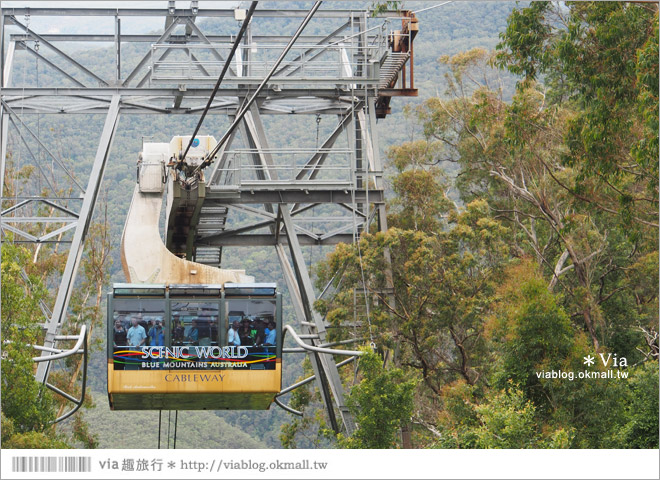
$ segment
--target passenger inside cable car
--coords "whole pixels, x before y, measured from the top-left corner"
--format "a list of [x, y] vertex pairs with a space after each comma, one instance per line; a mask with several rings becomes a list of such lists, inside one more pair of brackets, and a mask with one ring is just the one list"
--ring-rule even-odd
[[272, 369], [276, 367], [273, 361], [276, 357], [276, 325], [275, 321], [276, 313], [276, 301], [268, 299], [234, 298], [226, 299], [228, 315], [226, 319], [227, 333], [227, 341], [225, 345], [232, 346], [240, 346], [245, 348], [251, 361], [246, 368], [255, 369]]
[[[112, 326], [112, 359], [116, 370], [128, 369], [181, 368], [194, 359], [199, 368], [209, 368], [208, 362], [234, 362], [233, 368], [259, 370], [275, 368], [275, 360], [278, 356], [277, 340], [278, 336], [278, 301], [273, 287], [268, 294], [254, 295], [254, 289], [229, 289], [225, 296], [219, 287], [208, 297], [188, 295], [190, 290], [180, 286], [167, 292], [164, 287], [159, 295], [144, 294], [150, 289], [131, 285], [131, 295], [114, 294], [108, 317]], [[236, 356], [236, 348], [241, 347], [241, 363], [227, 356], [228, 350], [221, 347], [235, 347], [231, 355]], [[185, 359], [170, 352], [171, 347], [187, 347]], [[200, 347], [191, 351], [190, 347]], [[151, 347], [164, 347], [163, 350]], [[201, 347], [220, 347], [210, 349]]]

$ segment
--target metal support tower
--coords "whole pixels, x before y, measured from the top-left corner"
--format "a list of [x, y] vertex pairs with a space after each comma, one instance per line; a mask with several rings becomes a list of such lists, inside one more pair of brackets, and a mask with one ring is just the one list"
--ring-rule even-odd
[[[415, 95], [411, 55], [418, 22], [411, 12], [384, 12], [375, 17], [367, 9], [345, 10], [320, 8], [212, 164], [204, 171], [205, 181], [191, 206], [183, 198], [167, 223], [171, 230], [185, 212], [196, 211], [181, 243], [170, 242], [173, 231], [168, 231], [168, 249], [202, 263], [221, 266], [223, 247], [274, 246], [305, 343], [314, 346], [326, 344], [327, 324], [313, 308], [317, 297], [302, 249], [354, 242], [373, 220], [381, 231], [386, 229], [382, 162], [379, 156], [376, 121], [388, 113], [391, 96]], [[181, 9], [171, 0], [167, 8], [0, 8], [0, 195], [3, 201], [0, 230], [18, 242], [41, 243], [59, 241], [70, 248], [53, 310], [47, 312], [45, 348], [54, 349], [66, 316], [80, 258], [121, 114], [176, 115], [200, 116], [231, 47], [243, 12], [239, 9], [203, 9], [194, 0]], [[282, 10], [264, 1], [257, 10], [208, 113], [233, 118], [264, 77], [306, 13], [304, 9]], [[105, 122], [84, 190], [58, 156], [30, 125], [35, 115], [91, 114], [105, 114]], [[38, 193], [4, 198], [5, 170], [9, 136], [31, 155], [34, 144], [80, 189], [80, 196], [66, 197]], [[309, 351], [314, 373], [333, 428], [351, 433], [355, 427], [345, 404], [341, 380], [332, 354]], [[109, 31], [80, 34], [36, 32], [29, 19], [43, 17], [111, 18]], [[36, 58], [50, 74], [48, 85], [38, 85], [17, 74], [17, 64]], [[160, 34], [131, 33], [127, 25], [134, 17], [160, 18], [164, 29]], [[84, 65], [79, 58], [80, 45], [92, 43], [107, 47], [97, 66]], [[38, 237], [27, 232], [24, 226], [58, 222], [62, 227]], [[46, 217], [31, 214], [36, 203], [52, 207], [59, 215]], [[50, 361], [38, 362], [37, 380], [47, 382]], [[43, 159], [36, 155], [32, 161], [39, 169]], [[141, 50], [139, 58], [126, 52]], [[223, 132], [201, 131], [219, 137]], [[171, 135], [189, 134], [185, 131], [172, 131]]]

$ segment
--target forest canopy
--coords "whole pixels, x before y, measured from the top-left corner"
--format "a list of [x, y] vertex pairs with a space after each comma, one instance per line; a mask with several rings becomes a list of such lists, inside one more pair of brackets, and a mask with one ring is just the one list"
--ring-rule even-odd
[[[494, 51], [478, 48], [437, 59], [445, 69], [445, 92], [407, 110], [407, 120], [419, 134], [387, 150], [393, 195], [389, 202], [388, 231], [365, 234], [357, 245], [340, 245], [318, 268], [318, 286], [333, 282], [335, 295], [316, 304], [330, 322], [338, 325], [354, 316], [355, 291], [361, 291], [362, 318], [388, 369], [403, 373], [391, 379], [392, 385], [416, 384], [411, 406], [401, 399], [401, 407], [412, 414], [398, 423], [402, 434], [390, 434], [389, 443], [405, 447], [468, 448], [658, 448], [658, 6], [618, 2], [534, 2], [514, 9]], [[513, 73], [518, 80], [512, 96], [507, 98], [502, 78]], [[362, 422], [355, 436], [375, 436], [376, 429], [370, 422]], [[360, 396], [363, 383], [370, 382], [369, 366], [351, 396]], [[593, 367], [584, 361], [595, 357]]]

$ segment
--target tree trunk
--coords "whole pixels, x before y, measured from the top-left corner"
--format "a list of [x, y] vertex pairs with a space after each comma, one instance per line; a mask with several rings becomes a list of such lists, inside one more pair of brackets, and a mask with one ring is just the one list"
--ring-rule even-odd
[[402, 449], [412, 449], [411, 434], [412, 429], [410, 422], [407, 422], [402, 425], [401, 429]]

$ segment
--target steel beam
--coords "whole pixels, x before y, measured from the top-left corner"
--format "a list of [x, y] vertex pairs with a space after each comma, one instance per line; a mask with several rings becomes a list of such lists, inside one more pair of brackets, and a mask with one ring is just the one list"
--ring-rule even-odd
[[[125, 87], [127, 87], [131, 81], [144, 66], [151, 58], [151, 51], [148, 51], [147, 53], [138, 63], [124, 81], [122, 85]], [[166, 40], [179, 23], [178, 18], [175, 18], [173, 22], [166, 28], [164, 32], [158, 39], [155, 43], [160, 43]], [[138, 90], [143, 90], [139, 88]]]
[[16, 18], [10, 15], [11, 22], [22, 29], [28, 34], [37, 39], [67, 61], [82, 71], [96, 80], [102, 85], [107, 86], [107, 82], [90, 70], [82, 65], [78, 62], [46, 40], [38, 34], [16, 20]]
[[31, 223], [29, 224], [38, 223], [69, 223], [78, 221], [78, 217], [31, 217], [8, 217], [6, 221], [8, 223]]
[[117, 14], [115, 17], [115, 32], [114, 36], [115, 52], [115, 82], [118, 86], [121, 82], [121, 39], [122, 41], [121, 32], [121, 20]]
[[[285, 236], [281, 236], [279, 241], [273, 234], [248, 234], [246, 235], [226, 235], [214, 237], [212, 240], [200, 241], [196, 242], [197, 246], [245, 247], [250, 246], [275, 246], [279, 244], [288, 245], [288, 241]], [[302, 246], [333, 246], [339, 243], [344, 243], [349, 244], [353, 242], [353, 234], [337, 234], [327, 238], [311, 238], [310, 236], [298, 234], [298, 243]]]
[[70, 171], [66, 167], [63, 163], [62, 160], [55, 156], [48, 147], [44, 144], [36, 133], [26, 125], [24, 121], [14, 112], [12, 108], [7, 105], [4, 101], [0, 99], [0, 103], [6, 108], [8, 113], [18, 120], [23, 128], [28, 131], [35, 140], [45, 151], [58, 165], [65, 173], [74, 184], [83, 192], [84, 192], [83, 188]]
[[9, 119], [14, 127], [27, 151], [34, 161], [38, 169], [51, 192], [54, 196], [57, 191], [53, 185], [52, 185], [51, 181], [44, 171], [40, 161], [34, 154], [28, 143], [16, 125], [10, 115]]
[[218, 143], [202, 164], [211, 163], [213, 158], [224, 144], [249, 110], [251, 106], [257, 99], [259, 94], [264, 88], [287, 54], [302, 32], [319, 8], [322, 2], [318, 0], [307, 13], [305, 17], [296, 31], [282, 51], [266, 76], [261, 82], [254, 93], [250, 97], [240, 111], [236, 115], [236, 117], [226, 133], [222, 136]]
[[165, 29], [169, 28], [172, 24], [174, 20], [174, 14], [176, 10], [175, 4], [175, 0], [169, 0], [168, 3], [168, 13], [165, 20]]
[[10, 86], [11, 80], [11, 75], [13, 64], [14, 53], [15, 53], [16, 42], [10, 41], [7, 51], [6, 57], [3, 52], [0, 52], [0, 56], [4, 59], [4, 65], [0, 73], [3, 78], [1, 83], [0, 81], [0, 86], [2, 86], [4, 90]]
[[[318, 341], [310, 340], [310, 344], [321, 343], [325, 340], [325, 326], [322, 319], [314, 309], [313, 305], [316, 299], [312, 284], [304, 260], [297, 233], [290, 212], [290, 206], [286, 204], [280, 204], [278, 210], [278, 217], [284, 229], [295, 276], [295, 287], [298, 291], [295, 297], [297, 301], [301, 301], [305, 322], [314, 323], [315, 327], [304, 327], [308, 334], [318, 334]], [[320, 389], [324, 398], [330, 421], [335, 431], [339, 431], [339, 427], [336, 422], [333, 403], [329, 395], [328, 388], [331, 392], [345, 428], [349, 435], [354, 431], [355, 425], [351, 415], [346, 406], [343, 395], [343, 388], [337, 368], [331, 356], [324, 354], [315, 353], [310, 355], [314, 369], [320, 384]], [[267, 150], [268, 146], [258, 110], [252, 109], [251, 117], [260, 146]], [[272, 161], [266, 153], [260, 160], [264, 166], [272, 165]], [[282, 249], [284, 236], [280, 235], [278, 230], [277, 240], [278, 244], [276, 248]], [[274, 169], [267, 174], [273, 180], [277, 180], [277, 174]], [[277, 252], [281, 265], [286, 257]], [[283, 272], [291, 269], [283, 265]]]
[[[369, 12], [348, 10], [317, 10], [314, 17], [341, 20], [321, 23], [332, 33], [321, 35], [301, 35], [302, 28], [309, 17], [309, 10], [255, 10], [254, 16], [274, 20], [305, 18], [297, 34], [302, 53], [292, 63], [283, 58], [274, 66], [271, 80], [251, 76], [233, 77], [222, 85], [217, 98], [208, 108], [209, 113], [228, 115], [237, 128], [222, 146], [215, 163], [208, 171], [205, 207], [232, 206], [263, 217], [242, 228], [226, 229], [223, 221], [212, 222], [214, 213], [211, 208], [204, 219], [212, 221], [199, 231], [208, 237], [195, 239], [196, 247], [252, 246], [274, 245], [290, 292], [296, 316], [305, 330], [305, 341], [314, 346], [322, 345], [327, 325], [313, 309], [315, 294], [301, 247], [355, 241], [358, 224], [365, 226], [377, 214], [380, 230], [386, 228], [382, 168], [377, 149], [374, 100], [378, 93], [378, 78], [354, 78], [352, 72], [366, 67], [366, 46], [382, 38], [366, 26]], [[143, 74], [153, 54], [163, 60], [168, 54], [168, 47], [183, 49], [193, 56], [195, 47], [209, 48], [212, 59], [220, 59], [235, 37], [228, 35], [204, 34], [194, 18], [213, 17], [234, 18], [234, 9], [199, 9], [191, 2], [191, 9], [177, 9], [172, 1], [167, 9], [21, 8], [0, 10], [0, 31], [7, 25], [17, 24], [25, 32], [9, 35], [8, 55], [0, 58], [0, 84], [3, 88], [0, 109], [2, 169], [5, 161], [8, 115], [12, 109], [26, 113], [108, 113], [79, 219], [59, 217], [50, 221], [69, 222], [58, 230], [31, 241], [48, 243], [59, 232], [75, 228], [71, 248], [53, 312], [49, 319], [46, 348], [51, 348], [57, 339], [52, 333], [63, 323], [89, 223], [119, 116], [120, 104], [122, 113], [151, 114], [190, 114], [202, 111], [213, 89], [202, 82], [212, 83], [193, 70], [193, 79], [174, 80], [165, 87], [151, 87], [150, 73]], [[75, 83], [74, 87], [9, 87], [8, 80], [15, 43], [33, 38], [43, 42], [86, 41], [106, 42], [114, 47], [115, 65], [106, 87], [86, 87], [67, 70], [41, 55], [44, 62]], [[263, 115], [316, 114], [339, 115], [338, 123], [319, 149], [313, 153], [302, 170], [295, 170], [290, 180], [278, 179], [278, 169], [270, 152], [262, 119]], [[35, 34], [15, 21], [15, 17], [23, 14], [44, 15], [106, 16], [114, 18], [115, 34]], [[332, 427], [339, 430], [338, 412], [349, 435], [354, 430], [354, 423], [344, 403], [341, 380], [331, 355], [314, 351], [310, 357]], [[326, 168], [328, 151], [343, 132], [348, 132], [349, 143], [356, 153], [351, 166], [360, 183], [319, 180]], [[362, 56], [344, 51], [339, 61], [345, 72], [336, 78], [314, 77], [319, 71], [302, 71], [296, 61], [326, 58], [318, 56], [336, 43], [335, 38], [359, 46]], [[229, 159], [228, 147], [239, 135], [254, 152], [249, 159], [257, 168], [258, 181], [233, 182], [220, 170]], [[350, 223], [343, 223], [337, 218], [328, 219], [322, 234], [303, 228], [305, 219], [294, 216], [315, 206], [328, 203], [337, 204]], [[127, 35], [121, 33], [121, 18], [141, 15], [165, 17], [167, 21], [163, 34]], [[121, 42], [149, 42], [163, 45], [163, 49], [147, 53], [123, 80], [121, 72]], [[253, 35], [250, 30], [246, 47], [269, 43], [290, 46], [295, 39], [288, 35]], [[21, 235], [20, 224], [41, 219], [22, 217], [5, 228]], [[37, 373], [38, 380], [47, 381], [49, 362], [42, 362]], [[185, 24], [186, 35], [174, 34], [177, 24]], [[369, 179], [376, 174], [375, 185], [369, 190]], [[400, 15], [391, 11], [380, 18]], [[25, 45], [27, 53], [40, 55]], [[248, 48], [243, 60], [248, 61], [250, 53]], [[350, 25], [353, 32], [342, 33]], [[197, 67], [206, 76], [203, 65]]]
[[[192, 52], [189, 48], [182, 48], [183, 52], [189, 55], [190, 57], [195, 63], [196, 68], [206, 77], [210, 77], [209, 73], [203, 66], [196, 56]], [[136, 85], [139, 88], [143, 88], [146, 83], [152, 79], [155, 68], [150, 68]], [[173, 50], [171, 48], [167, 48], [164, 52], [160, 53], [158, 58], [153, 62], [159, 62], [167, 58]], [[180, 92], [175, 99], [173, 108], [178, 109], [184, 96]]]
[[21, 42], [20, 45], [23, 49], [41, 60], [46, 64], [64, 76], [71, 81], [76, 85], [80, 87], [85, 87], [85, 85], [60, 67], [30, 47], [24, 42]]
[[[314, 309], [315, 295], [309, 274], [305, 265], [296, 230], [287, 204], [279, 204], [276, 225], [271, 231], [276, 242], [276, 249], [298, 318], [308, 333], [318, 335], [318, 340], [309, 340], [310, 344], [322, 343], [325, 339], [325, 326], [322, 319]], [[344, 400], [341, 379], [334, 361], [330, 355], [313, 353], [310, 357], [314, 373], [319, 380], [319, 385], [331, 426], [338, 433], [339, 429], [334, 410], [334, 404], [336, 404], [347, 433], [351, 434], [356, 427]], [[253, 106], [241, 124], [243, 133], [252, 148], [256, 148], [259, 153], [253, 156], [253, 164], [265, 167], [257, 172], [259, 177], [264, 180], [277, 181], [278, 177], [269, 153], [268, 144], [258, 108]], [[280, 224], [284, 227], [292, 263], [292, 268], [285, 253], [283, 240], [284, 236], [279, 234]], [[274, 204], [265, 204], [266, 210], [273, 212]], [[314, 327], [304, 326], [313, 323]], [[282, 191], [273, 191], [279, 195]]]
[[[27, 14], [33, 16], [109, 16], [113, 17], [117, 15], [121, 17], [139, 16], [144, 17], [165, 17], [170, 13], [169, 9], [157, 8], [65, 8], [7, 7], [3, 9], [3, 15], [22, 16]], [[190, 9], [175, 9], [173, 16], [191, 16], [196, 15], [200, 18], [211, 17], [219, 17], [234, 18], [234, 9], [206, 9], [200, 8], [197, 13]], [[306, 16], [307, 11], [300, 9], [261, 9], [254, 12], [256, 17], [285, 18], [301, 18]], [[351, 9], [329, 9], [319, 11], [315, 16], [319, 18], [338, 18], [357, 17], [360, 13]], [[397, 11], [385, 11], [377, 14], [374, 18], [401, 18], [401, 13]]]
[[[350, 26], [350, 21], [348, 21], [334, 31], [317, 42], [316, 48], [311, 48], [307, 50], [303, 53], [298, 55], [296, 58], [289, 62], [274, 73], [274, 76], [277, 76], [289, 68], [294, 64], [299, 61], [305, 56], [309, 55], [312, 51], [317, 50], [327, 44], [327, 42], [339, 34], [343, 31]], [[291, 75], [301, 67], [296, 67], [295, 69], [287, 73], [287, 75]]]
[[[382, 171], [383, 167], [378, 147], [379, 143], [376, 121], [377, 116], [375, 104], [376, 100], [372, 96], [367, 102], [368, 114], [371, 136], [373, 169], [376, 171]], [[377, 213], [378, 230], [381, 232], [387, 231], [388, 227], [385, 202], [374, 202]], [[376, 188], [384, 189], [383, 179], [376, 177], [374, 181]], [[386, 250], [385, 254], [388, 265], [391, 263], [390, 252]], [[388, 284], [388, 288], [393, 285]], [[391, 276], [389, 280], [391, 284]], [[368, 231], [368, 224], [366, 228]]]
[[[8, 115], [5, 111], [4, 105], [0, 104], [0, 209], [2, 205], [1, 200], [4, 196], [5, 164], [6, 166], [7, 139], [8, 135]], [[3, 226], [2, 217], [0, 214], [0, 249], [3, 241]], [[2, 281], [0, 277], [0, 292], [2, 288]], [[4, 55], [4, 51], [0, 50], [0, 56]], [[0, 319], [1, 317], [1, 310], [2, 308], [0, 304]]]
[[[0, 199], [4, 199], [4, 187], [5, 173], [7, 149], [8, 137], [9, 116], [5, 109], [4, 105], [0, 104]], [[2, 204], [0, 202], [0, 209]]]
[[270, 212], [245, 205], [234, 204], [229, 207], [236, 210], [240, 210], [258, 215], [258, 216], [270, 219], [275, 219], [276, 215]]
[[[217, 79], [212, 92], [188, 143], [180, 159], [181, 162], [184, 162], [191, 146], [203, 122], [225, 77], [227, 71], [231, 71], [230, 63], [231, 63], [245, 32], [248, 28], [253, 14], [258, 2], [252, 2], [252, 3], [244, 19], [240, 29], [228, 55], [224, 63], [220, 74]], [[224, 155], [224, 149], [234, 135], [230, 136], [221, 148]], [[200, 30], [193, 24], [195, 29]], [[210, 178], [214, 178], [212, 173]], [[211, 42], [207, 40], [209, 44]], [[199, 33], [203, 36], [200, 31]]]
[[330, 152], [329, 150], [334, 144], [336, 140], [343, 131], [352, 114], [352, 110], [345, 114], [341, 119], [333, 131], [318, 149], [316, 153], [312, 156], [296, 176], [296, 180], [302, 180], [308, 173], [310, 179], [315, 179], [319, 172], [322, 165]]
[[[142, 79], [137, 82], [136, 87], [139, 88], [143, 88], [146, 82], [150, 80], [153, 72], [153, 68], [148, 68], [147, 72], [143, 75]], [[158, 52], [158, 57], [155, 61], [160, 61], [166, 59], [169, 55], [172, 49], [168, 48], [163, 52]], [[143, 59], [147, 59], [148, 56], [153, 62], [153, 52], [148, 52]], [[176, 98], [182, 98], [181, 94]], [[132, 73], [136, 71], [134, 70]]]
[[[56, 342], [55, 337], [59, 328], [66, 318], [66, 313], [73, 289], [78, 268], [83, 252], [85, 239], [90, 225], [96, 202], [118, 122], [120, 106], [120, 96], [113, 96], [106, 119], [84, 197], [78, 221], [58, 291], [52, 316], [48, 323], [44, 344], [48, 348], [54, 348]], [[38, 364], [36, 376], [37, 381], [46, 384], [50, 367], [50, 361], [45, 361]], [[42, 352], [42, 356], [49, 356], [48, 352]]]
[[[51, 34], [45, 33], [40, 35], [48, 41], [67, 42], [88, 42], [111, 43], [115, 41], [115, 36], [108, 34]], [[121, 34], [122, 42], [129, 43], [155, 43], [161, 35], [157, 34]], [[284, 43], [291, 37], [288, 35], [252, 35], [252, 41], [259, 43]], [[203, 39], [193, 34], [189, 36], [176, 34], [172, 34], [168, 41], [173, 44], [196, 43], [203, 42]], [[229, 44], [233, 41], [234, 35], [205, 34], [206, 38], [215, 44], [222, 43]], [[326, 37], [319, 35], [302, 35], [298, 38], [303, 42], [316, 43]], [[23, 34], [11, 34], [8, 38], [12, 41], [22, 41], [30, 39], [29, 35]]]
[[[123, 87], [10, 87], [3, 89], [3, 97], [47, 96], [78, 96], [82, 95], [97, 96], [111, 96], [117, 94], [125, 96], [153, 97], [173, 97], [180, 93], [180, 89], [171, 87], [153, 87], [139, 88], [123, 86]], [[266, 86], [257, 97], [258, 99], [273, 98], [291, 98], [308, 97], [338, 101], [347, 93], [335, 86], [323, 87], [316, 81], [310, 79], [305, 82], [312, 86], [305, 88], [294, 88], [278, 89]], [[209, 87], [189, 87], [183, 93], [185, 97], [208, 98], [213, 89]], [[222, 95], [217, 98], [245, 96], [246, 87], [229, 87], [220, 89]], [[375, 95], [376, 88], [368, 88], [367, 92], [371, 95]], [[243, 79], [243, 83], [249, 84], [248, 79]], [[342, 102], [350, 106], [350, 100]]]
[[246, 139], [252, 156], [254, 165], [266, 167], [257, 171], [261, 181], [271, 181], [276, 180], [276, 176], [274, 177], [270, 170], [274, 165], [271, 153], [266, 139], [265, 130], [261, 121], [259, 110], [256, 105], [252, 105], [244, 118], [244, 122], [241, 125], [241, 132]]
[[[279, 208], [275, 223], [271, 231], [271, 237], [275, 242], [275, 246], [296, 315], [301, 325], [308, 324], [311, 320], [301, 293], [300, 280], [294, 272], [285, 253], [280, 232], [282, 212]], [[268, 150], [268, 143], [260, 119], [258, 109], [254, 106], [241, 124], [241, 129], [246, 141], [251, 148], [258, 148], [262, 150]], [[339, 431], [339, 426], [335, 415], [331, 392], [327, 384], [324, 367], [319, 354], [313, 353], [309, 356], [315, 376], [319, 380], [321, 396], [328, 414], [330, 425], [335, 431]], [[271, 156], [267, 153], [264, 155], [256, 154], [252, 156], [254, 164], [265, 167], [256, 173], [260, 179], [277, 179], [276, 171], [269, 172], [268, 168], [273, 166]], [[273, 213], [274, 209], [272, 204], [266, 204], [265, 207], [268, 212]], [[296, 249], [300, 250], [299, 244]]]
[[[318, 333], [320, 342], [325, 341], [325, 327], [323, 320], [313, 307], [316, 297], [302, 253], [288, 205], [280, 205], [281, 218], [285, 230], [294, 271], [295, 272], [306, 320], [315, 324], [314, 330], [308, 327], [310, 333]], [[326, 379], [333, 395], [348, 436], [352, 434], [355, 429], [355, 423], [345, 403], [341, 378], [331, 355], [317, 354], [321, 368], [320, 372]], [[323, 377], [316, 377], [321, 379], [323, 385]]]
[[5, 53], [5, 16], [2, 12], [2, 7], [0, 4], [0, 87], [4, 86], [4, 75]]
[[[211, 172], [208, 177], [204, 176], [210, 180], [207, 182], [207, 186], [216, 185], [219, 180], [219, 176], [218, 171], [222, 172], [222, 170], [228, 166], [227, 162], [228, 160], [227, 156], [225, 152], [230, 148], [234, 141], [236, 136], [236, 131], [229, 138], [218, 154], [219, 161], [214, 162], [211, 168]], [[225, 182], [232, 180], [225, 176]], [[230, 122], [232, 119], [230, 116]]]
[[[203, 42], [212, 47], [212, 43], [193, 21], [188, 18], [186, 20], [187, 24], [196, 34]], [[221, 62], [225, 62], [224, 57], [214, 48], [209, 48], [211, 53], [217, 60]], [[228, 70], [231, 76], [236, 76], [236, 72], [229, 65]]]
[[[342, 203], [351, 204], [354, 200], [359, 203], [364, 203], [367, 198], [367, 191], [363, 189], [352, 192], [347, 188], [336, 188], [328, 187], [316, 189], [305, 189], [305, 187], [293, 187], [297, 190], [285, 190], [275, 191], [272, 186], [265, 185], [260, 188], [256, 186], [234, 191], [212, 186], [207, 191], [207, 199], [225, 204], [245, 203], [252, 204], [262, 204], [266, 203], [273, 204], [328, 203]], [[384, 192], [381, 190], [368, 190], [369, 202], [384, 202]]]
[[[23, 105], [13, 102], [6, 102], [22, 111], [25, 115], [60, 114], [107, 114], [107, 106], [100, 104], [95, 104], [83, 105], [76, 107], [72, 107], [67, 104], [55, 107], [47, 107], [43, 105], [27, 104]], [[174, 106], [178, 97], [174, 96], [165, 100], [167, 106], [159, 107], [151, 105], [141, 105], [127, 100], [122, 103], [122, 112], [130, 114], [141, 115], [163, 114], [168, 115], [188, 115], [193, 113], [190, 108], [183, 104], [176, 108]], [[311, 110], [307, 112], [293, 112], [271, 111], [264, 107], [263, 113], [282, 116], [291, 115], [297, 113], [309, 115], [324, 114], [342, 115], [346, 109], [318, 110]], [[222, 107], [209, 109], [209, 114], [216, 115], [227, 115], [232, 116], [235, 112], [235, 108]]]
[[[283, 270], [283, 275], [288, 288], [296, 316], [301, 325], [310, 323], [307, 316], [299, 286], [298, 280], [286, 254], [285, 249], [283, 244], [278, 242], [275, 248], [281, 265]], [[319, 380], [321, 396], [328, 415], [331, 427], [336, 431], [339, 429], [330, 392], [327, 387], [326, 377], [323, 371], [323, 367], [320, 361], [320, 354], [313, 353], [309, 355], [315, 378]]]

